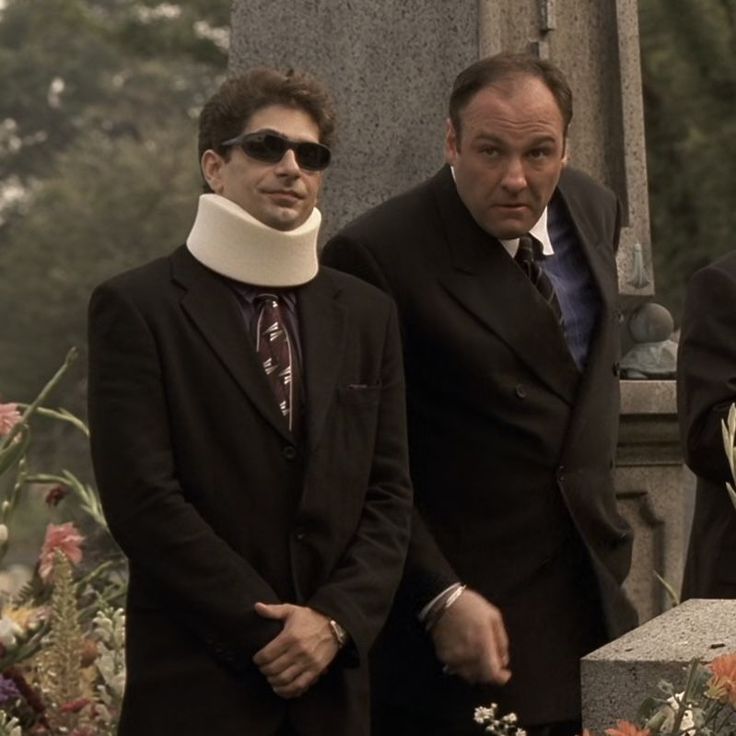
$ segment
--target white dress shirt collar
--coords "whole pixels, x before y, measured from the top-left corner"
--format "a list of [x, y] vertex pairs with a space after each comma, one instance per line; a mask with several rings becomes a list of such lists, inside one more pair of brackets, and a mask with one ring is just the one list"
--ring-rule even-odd
[[[546, 256], [554, 255], [554, 250], [549, 235], [547, 226], [548, 210], [546, 206], [539, 219], [530, 230], [528, 233], [541, 243], [542, 247], [542, 254]], [[504, 247], [512, 258], [515, 257], [519, 243], [519, 237], [507, 240], [501, 239], [498, 240]]]

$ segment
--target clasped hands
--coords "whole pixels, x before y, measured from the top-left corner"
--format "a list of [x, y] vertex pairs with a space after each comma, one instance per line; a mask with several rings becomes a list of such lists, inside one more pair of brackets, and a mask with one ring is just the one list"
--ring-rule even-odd
[[287, 699], [299, 697], [315, 683], [336, 656], [339, 648], [326, 616], [310, 608], [291, 604], [266, 604], [258, 602], [255, 606], [255, 611], [259, 616], [283, 622], [283, 629], [276, 637], [254, 655], [253, 661], [267, 680], [276, 694]]
[[500, 685], [505, 684], [511, 676], [509, 665], [509, 643], [500, 611], [475, 591], [465, 589], [459, 597], [441, 616], [431, 630], [436, 655], [443, 664], [445, 673], [459, 676], [470, 683], [490, 683]]

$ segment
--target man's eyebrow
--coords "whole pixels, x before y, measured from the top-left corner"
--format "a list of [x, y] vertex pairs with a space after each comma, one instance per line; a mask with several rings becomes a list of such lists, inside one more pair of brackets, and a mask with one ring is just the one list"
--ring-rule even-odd
[[259, 128], [255, 130], [249, 132], [249, 134], [257, 133], [261, 133], [274, 134], [283, 137], [287, 137], [279, 131], [272, 128], [266, 128]]
[[[505, 140], [493, 133], [480, 132], [474, 140], [476, 141], [497, 143], [503, 145], [505, 144]], [[539, 136], [532, 139], [530, 145], [538, 145], [546, 143], [556, 143], [556, 137], [550, 134], [540, 134]]]
[[285, 139], [289, 141], [299, 143], [306, 142], [311, 143], [320, 141], [315, 141], [310, 138], [292, 138], [281, 131], [272, 128], [264, 127], [248, 132], [248, 134], [272, 134]]

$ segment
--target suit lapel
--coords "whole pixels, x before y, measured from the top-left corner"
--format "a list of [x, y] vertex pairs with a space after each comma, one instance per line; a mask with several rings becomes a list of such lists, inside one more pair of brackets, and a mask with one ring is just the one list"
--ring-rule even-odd
[[344, 350], [346, 335], [345, 329], [346, 319], [345, 310], [338, 300], [339, 291], [327, 273], [321, 271], [314, 280], [299, 289], [297, 299], [303, 357], [303, 379], [306, 391], [307, 437], [310, 450], [316, 448], [322, 433], [327, 412], [335, 395], [335, 388]]
[[440, 278], [451, 296], [504, 341], [533, 372], [553, 391], [571, 404], [575, 399], [580, 375], [553, 314], [536, 289], [513, 261], [500, 243], [482, 230], [473, 219], [459, 197], [449, 168], [445, 168], [433, 179], [432, 186], [444, 226], [453, 270]]
[[182, 309], [197, 327], [203, 339], [215, 353], [239, 386], [262, 415], [286, 440], [293, 441], [286, 422], [273, 398], [272, 390], [247, 335], [235, 296], [224, 281], [196, 261], [183, 246], [172, 255], [173, 279], [186, 289], [181, 300]]

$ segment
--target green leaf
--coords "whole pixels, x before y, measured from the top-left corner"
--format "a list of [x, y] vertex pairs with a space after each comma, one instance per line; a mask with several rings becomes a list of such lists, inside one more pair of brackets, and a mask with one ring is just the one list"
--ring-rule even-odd
[[681, 602], [679, 595], [672, 585], [664, 578], [655, 571], [654, 570], [653, 574], [662, 585], [665, 589], [670, 599], [672, 606], [678, 606]]

